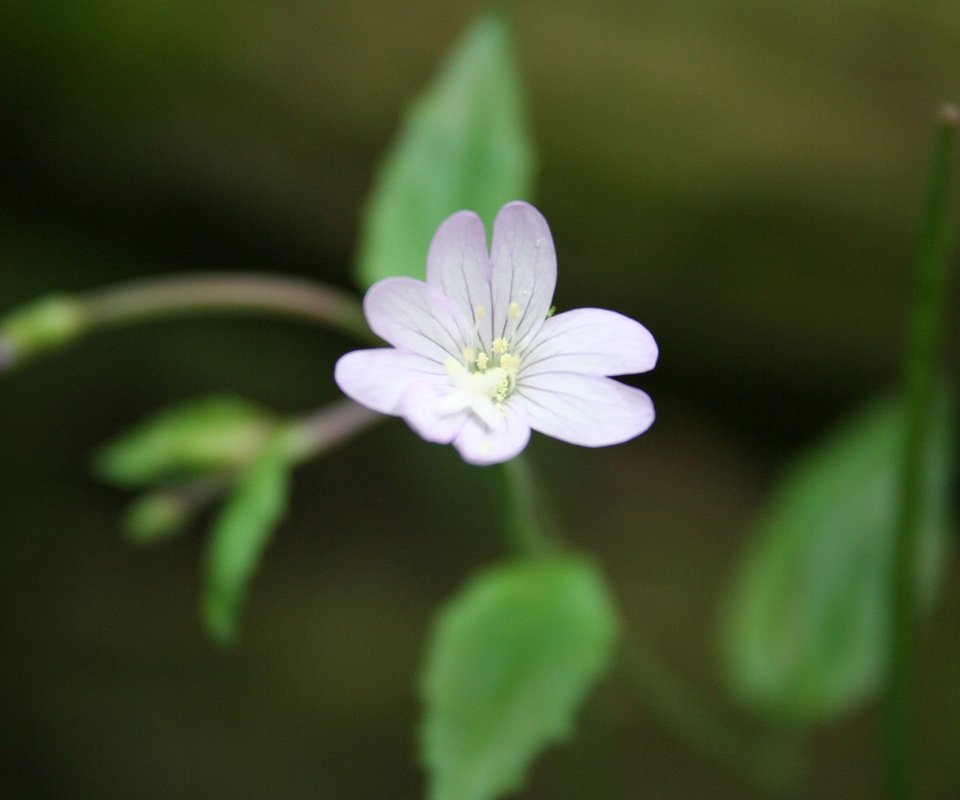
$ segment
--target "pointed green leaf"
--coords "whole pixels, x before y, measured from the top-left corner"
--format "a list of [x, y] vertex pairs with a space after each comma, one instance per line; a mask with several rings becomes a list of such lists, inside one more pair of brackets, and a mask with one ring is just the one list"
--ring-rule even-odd
[[100, 450], [96, 456], [94, 465], [97, 472], [108, 481], [122, 486], [140, 486], [208, 472], [243, 468], [261, 451], [275, 427], [275, 421], [258, 407], [235, 398], [215, 397], [193, 402], [164, 411]]
[[[732, 689], [742, 701], [777, 719], [796, 724], [820, 723], [849, 710], [874, 692], [882, 682], [889, 631], [889, 594], [896, 524], [899, 465], [904, 415], [902, 403], [889, 400], [873, 406], [825, 440], [787, 473], [744, 559], [727, 614], [723, 652]], [[925, 456], [923, 513], [921, 517], [918, 589], [929, 606], [938, 585], [946, 551], [949, 522], [949, 480], [955, 445], [946, 399], [938, 403]]]
[[489, 226], [500, 207], [511, 200], [529, 197], [533, 170], [533, 152], [524, 117], [520, 82], [507, 23], [499, 15], [491, 14], [480, 19], [465, 35], [431, 86], [410, 111], [394, 145], [384, 161], [365, 212], [356, 273], [357, 282], [365, 287], [386, 276], [403, 275], [424, 278], [428, 247], [435, 229], [447, 216], [461, 209], [474, 209]]
[[519, 787], [532, 760], [547, 745], [567, 735], [585, 695], [609, 665], [616, 631], [616, 618], [602, 577], [590, 563], [574, 557], [554, 557], [496, 567], [478, 576], [442, 612], [429, 647], [422, 688], [425, 705], [423, 729], [423, 759], [430, 773], [430, 800], [490, 800]]
[[243, 477], [221, 511], [213, 526], [207, 545], [202, 605], [203, 618], [212, 637], [226, 644], [234, 639], [237, 627], [237, 621], [249, 583], [274, 530], [285, 510], [289, 488], [290, 448], [284, 434], [279, 434]]

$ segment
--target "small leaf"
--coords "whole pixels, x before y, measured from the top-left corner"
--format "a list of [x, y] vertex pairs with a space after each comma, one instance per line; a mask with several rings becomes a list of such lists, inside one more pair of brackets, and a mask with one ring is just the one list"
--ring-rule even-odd
[[433, 233], [445, 218], [458, 210], [473, 209], [489, 226], [500, 207], [511, 200], [529, 197], [534, 157], [524, 118], [520, 84], [507, 23], [499, 16], [491, 13], [478, 21], [467, 33], [427, 91], [412, 108], [394, 145], [384, 162], [365, 211], [356, 275], [358, 283], [365, 287], [391, 274], [424, 278], [427, 252]]
[[108, 481], [123, 486], [140, 486], [209, 472], [242, 469], [261, 451], [275, 427], [275, 420], [254, 405], [229, 397], [217, 397], [192, 402], [163, 412], [104, 448], [96, 455], [94, 465], [97, 472]]
[[590, 563], [574, 557], [554, 557], [496, 567], [476, 577], [442, 613], [429, 646], [422, 690], [426, 707], [423, 728], [423, 757], [430, 774], [431, 800], [490, 800], [519, 787], [531, 762], [545, 746], [566, 736], [586, 694], [610, 663], [617, 621], [602, 578]]
[[290, 449], [285, 435], [279, 433], [242, 478], [216, 519], [208, 541], [206, 556], [202, 605], [203, 618], [212, 636], [222, 643], [229, 643], [235, 636], [237, 620], [249, 582], [257, 567], [274, 529], [284, 514], [289, 489]]
[[[899, 468], [904, 412], [902, 403], [889, 400], [872, 407], [832, 435], [787, 473], [743, 562], [727, 615], [724, 646], [731, 689], [741, 700], [776, 719], [795, 724], [814, 724], [836, 717], [870, 696], [883, 680], [890, 619], [889, 595], [898, 502]], [[917, 587], [928, 607], [938, 587], [946, 552], [949, 523], [949, 486], [954, 444], [946, 398], [939, 398], [924, 459], [924, 498], [920, 527]]]

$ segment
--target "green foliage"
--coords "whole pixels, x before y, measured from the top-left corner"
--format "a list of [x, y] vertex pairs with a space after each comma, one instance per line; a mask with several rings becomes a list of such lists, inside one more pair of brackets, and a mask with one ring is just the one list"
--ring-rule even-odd
[[203, 618], [211, 635], [221, 643], [233, 641], [237, 627], [237, 620], [249, 582], [257, 567], [274, 529], [285, 511], [289, 488], [290, 466], [290, 448], [284, 432], [273, 439], [263, 453], [242, 478], [222, 509], [211, 531], [206, 554], [202, 608]]
[[[731, 688], [743, 701], [776, 719], [800, 725], [826, 721], [850, 709], [877, 689], [884, 676], [885, 655], [890, 634], [890, 586], [898, 508], [899, 464], [903, 441], [904, 406], [889, 399], [868, 409], [827, 439], [788, 472], [745, 557], [727, 615], [724, 646]], [[955, 446], [946, 399], [940, 397], [923, 457], [924, 491], [920, 524], [917, 588], [928, 607], [938, 585], [946, 549], [949, 520], [949, 481]]]
[[275, 427], [275, 421], [258, 407], [235, 398], [217, 397], [193, 402], [167, 410], [128, 433], [99, 452], [95, 460], [95, 468], [102, 477], [115, 484], [133, 487], [216, 471], [242, 469], [260, 453]]
[[423, 682], [423, 694], [426, 707], [423, 728], [423, 757], [430, 774], [431, 800], [491, 800], [519, 786], [531, 761], [545, 746], [567, 735], [584, 696], [610, 663], [617, 622], [603, 579], [589, 562], [565, 555], [499, 566], [480, 575], [443, 611], [430, 644]]
[[476, 210], [488, 225], [503, 203], [530, 195], [534, 156], [524, 117], [520, 82], [507, 24], [499, 15], [489, 14], [471, 27], [427, 92], [414, 104], [394, 145], [385, 160], [366, 209], [356, 273], [357, 282], [365, 287], [386, 276], [405, 275], [423, 278], [428, 247], [436, 227], [452, 213], [462, 209]]

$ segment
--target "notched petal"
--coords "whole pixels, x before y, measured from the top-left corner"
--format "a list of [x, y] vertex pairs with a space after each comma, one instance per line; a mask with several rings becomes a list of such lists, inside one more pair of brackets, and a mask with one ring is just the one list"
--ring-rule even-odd
[[478, 333], [485, 349], [489, 349], [491, 340], [490, 331], [490, 310], [491, 306], [490, 279], [491, 266], [487, 247], [485, 227], [479, 217], [472, 211], [462, 211], [453, 215], [442, 223], [432, 240], [427, 261], [427, 283], [439, 289], [456, 304], [468, 319], [475, 319], [478, 307], [485, 312], [478, 321]]
[[447, 375], [418, 380], [408, 386], [400, 400], [400, 413], [412, 429], [426, 441], [448, 445], [460, 432], [469, 417], [468, 403], [458, 397]]
[[454, 445], [464, 460], [474, 465], [483, 466], [507, 461], [518, 455], [526, 446], [529, 441], [531, 431], [530, 426], [518, 411], [505, 404], [503, 424], [494, 429], [487, 426], [477, 416], [471, 416], [453, 441]]
[[379, 348], [349, 352], [341, 357], [335, 365], [334, 376], [336, 383], [347, 396], [364, 406], [384, 414], [398, 415], [401, 398], [410, 384], [429, 376], [441, 377], [443, 369], [425, 357], [401, 352], [392, 348]]
[[364, 312], [371, 329], [388, 343], [401, 350], [423, 356], [441, 364], [449, 357], [459, 357], [465, 342], [469, 342], [472, 335], [472, 323], [454, 303], [435, 287], [412, 278], [396, 277], [381, 280], [369, 289], [364, 299]]
[[516, 401], [526, 415], [532, 428], [552, 437], [574, 444], [590, 447], [605, 446], [625, 442], [646, 431], [654, 421], [654, 407], [647, 393], [610, 378], [564, 373], [545, 373], [522, 380], [512, 401]]
[[619, 313], [603, 309], [584, 308], [565, 312], [547, 319], [523, 356], [523, 374], [528, 376], [548, 372], [567, 372], [602, 376], [625, 375], [645, 372], [655, 367], [659, 349], [651, 333], [638, 322]]
[[540, 328], [547, 316], [552, 300], [556, 282], [556, 256], [552, 236], [546, 221], [537, 209], [525, 202], [517, 201], [503, 207], [496, 218], [491, 249], [492, 273], [491, 281], [492, 297], [492, 333], [495, 338], [502, 337], [510, 341], [515, 348], [522, 348]]

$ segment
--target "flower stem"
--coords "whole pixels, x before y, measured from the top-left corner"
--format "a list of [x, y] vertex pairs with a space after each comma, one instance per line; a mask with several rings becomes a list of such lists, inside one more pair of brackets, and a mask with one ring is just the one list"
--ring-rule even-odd
[[524, 557], [540, 557], [556, 550], [559, 542], [558, 528], [550, 510], [550, 505], [543, 496], [527, 459], [522, 454], [502, 464], [499, 470], [504, 496], [503, 533], [509, 549], [516, 555]]
[[[139, 544], [153, 544], [181, 532], [192, 519], [234, 486], [238, 475], [237, 471], [225, 471], [201, 476], [170, 486], [164, 486], [146, 494], [134, 502], [127, 515], [126, 527], [129, 538]], [[374, 412], [348, 399], [343, 399], [287, 423], [286, 441], [291, 462], [299, 464], [325, 454], [344, 443], [374, 424], [389, 417]]]
[[666, 663], [635, 633], [624, 633], [620, 663], [621, 672], [640, 703], [672, 734], [718, 764], [737, 771], [767, 797], [792, 797], [798, 792], [801, 770], [798, 742], [781, 735], [772, 736], [749, 732], [732, 723], [709, 699], [674, 674]]
[[295, 421], [291, 426], [289, 438], [293, 460], [299, 463], [323, 455], [379, 421], [387, 420], [389, 417], [370, 410], [348, 399], [344, 399], [335, 402]]
[[0, 322], [0, 372], [39, 352], [64, 345], [93, 330], [159, 318], [200, 313], [238, 313], [280, 315], [327, 326], [365, 342], [378, 343], [377, 339], [368, 329], [359, 303], [350, 293], [312, 281], [281, 276], [243, 273], [220, 273], [216, 274], [180, 275], [137, 281], [78, 296], [56, 296], [43, 299], [27, 307], [15, 310]]
[[[739, 772], [755, 786], [770, 796], [787, 796], [793, 792], [799, 776], [798, 755], [793, 743], [780, 738], [751, 736], [728, 720], [691, 686], [675, 676], [649, 645], [622, 625], [622, 642], [618, 668], [628, 685], [647, 711], [651, 712], [667, 730], [710, 758]], [[514, 554], [524, 557], [541, 557], [558, 551], [563, 547], [560, 529], [553, 517], [548, 499], [539, 491], [533, 470], [525, 457], [520, 456], [501, 465], [505, 502], [504, 537], [509, 548]]]
[[891, 588], [891, 636], [888, 655], [886, 698], [886, 747], [887, 795], [892, 800], [906, 800], [916, 795], [915, 724], [912, 713], [914, 685], [914, 659], [918, 611], [916, 586], [918, 529], [922, 489], [922, 451], [928, 436], [935, 375], [944, 324], [952, 238], [951, 178], [957, 128], [960, 123], [960, 109], [950, 104], [942, 110], [934, 154], [918, 268], [917, 294], [912, 319], [905, 375], [907, 405], [900, 473], [900, 500]]
[[262, 274], [221, 273], [208, 275], [171, 276], [134, 282], [88, 294], [84, 299], [85, 312], [92, 324], [107, 326], [158, 317], [200, 312], [240, 312], [278, 314], [330, 326], [350, 335], [366, 340], [372, 338], [358, 303], [349, 293], [318, 283], [302, 279]]

